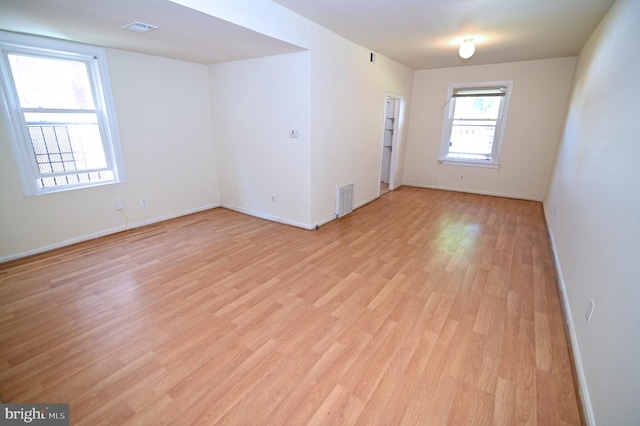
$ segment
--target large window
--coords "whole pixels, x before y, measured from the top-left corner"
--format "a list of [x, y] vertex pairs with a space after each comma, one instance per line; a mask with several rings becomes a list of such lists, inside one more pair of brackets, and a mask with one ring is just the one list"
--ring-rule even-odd
[[499, 163], [499, 156], [506, 120], [512, 84], [511, 82], [491, 82], [489, 83], [451, 84], [449, 88], [447, 110], [443, 130], [443, 137], [440, 162], [469, 163], [496, 167]]
[[0, 32], [0, 73], [2, 77], [3, 107], [5, 118], [10, 124], [11, 136], [26, 194], [30, 195], [123, 181], [124, 175], [106, 65], [106, 56], [103, 50], [96, 47], [4, 32]]

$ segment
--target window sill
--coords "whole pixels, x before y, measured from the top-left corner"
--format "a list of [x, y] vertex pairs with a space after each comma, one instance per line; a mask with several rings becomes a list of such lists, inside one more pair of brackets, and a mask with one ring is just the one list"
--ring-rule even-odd
[[488, 161], [474, 160], [448, 159], [446, 158], [442, 158], [438, 160], [439, 165], [440, 164], [465, 166], [487, 168], [492, 168], [496, 169], [499, 168], [499, 163], [495, 162]]
[[122, 183], [124, 181], [121, 179], [113, 179], [111, 180], [107, 180], [90, 182], [74, 184], [62, 185], [43, 187], [38, 187], [31, 191], [26, 195], [31, 196], [36, 196], [48, 194], [54, 194], [54, 193], [70, 191], [79, 189], [90, 188], [100, 186]]

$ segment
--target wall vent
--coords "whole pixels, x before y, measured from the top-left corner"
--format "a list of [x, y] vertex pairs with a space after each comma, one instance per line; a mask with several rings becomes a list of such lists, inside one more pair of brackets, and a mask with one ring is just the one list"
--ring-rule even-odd
[[350, 183], [337, 187], [336, 198], [336, 216], [341, 217], [353, 211], [353, 202], [354, 184]]

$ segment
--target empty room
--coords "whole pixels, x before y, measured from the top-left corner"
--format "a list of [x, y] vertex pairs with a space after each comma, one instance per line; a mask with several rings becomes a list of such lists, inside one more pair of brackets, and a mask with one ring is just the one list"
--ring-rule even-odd
[[146, 425], [166, 424], [317, 425], [640, 425], [640, 268], [640, 155], [638, 110], [640, 65], [640, 2], [633, 0], [400, 0], [396, 1], [214, 0], [1, 0], [0, 9], [0, 411], [1, 424]]

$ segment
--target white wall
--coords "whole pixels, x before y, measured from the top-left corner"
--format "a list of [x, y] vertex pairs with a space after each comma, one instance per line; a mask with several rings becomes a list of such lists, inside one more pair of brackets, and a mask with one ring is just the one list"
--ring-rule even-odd
[[[304, 227], [310, 227], [310, 67], [309, 51], [291, 54], [212, 65], [209, 68], [214, 136], [219, 168], [221, 201], [224, 206], [251, 214]], [[289, 138], [289, 130], [298, 130], [298, 138]]]
[[312, 219], [313, 223], [322, 223], [335, 216], [336, 185], [353, 182], [361, 191], [354, 194], [354, 204], [357, 206], [375, 199], [379, 194], [383, 139], [385, 96], [390, 92], [404, 99], [399, 128], [399, 151], [401, 156], [406, 144], [406, 112], [411, 101], [411, 88], [413, 80], [413, 71], [380, 55], [376, 57], [375, 63], [371, 63], [369, 50], [349, 42], [334, 34], [318, 30], [312, 53], [312, 175], [311, 179]]
[[[29, 197], [24, 196], [5, 124], [0, 120], [0, 261], [104, 234], [124, 230], [127, 219], [115, 209], [115, 199], [123, 200], [129, 226], [147, 223], [217, 205], [219, 198], [217, 183], [216, 161], [212, 141], [211, 114], [206, 66], [109, 49], [107, 53], [113, 93], [128, 181], [122, 183]], [[148, 207], [142, 208], [138, 202], [141, 197], [147, 197]]]
[[[417, 71], [414, 78], [413, 97], [404, 178], [404, 184], [537, 200], [543, 200], [565, 114], [575, 62], [575, 57], [521, 62]], [[440, 152], [444, 115], [446, 111], [448, 83], [464, 82], [502, 81], [513, 80], [513, 87], [507, 123], [500, 155], [500, 168], [496, 169], [436, 163]], [[464, 173], [464, 180], [458, 177]]]
[[[360, 188], [354, 200], [359, 205], [372, 200], [379, 195], [385, 93], [401, 96], [405, 102], [401, 117], [399, 153], [406, 144], [406, 112], [410, 103], [413, 71], [379, 55], [375, 64], [369, 63], [369, 51], [268, 0], [245, 0], [236, 2], [189, 0], [176, 2], [193, 5], [203, 11], [308, 50], [298, 53], [210, 66], [204, 66], [109, 49], [109, 65], [129, 182], [24, 199], [11, 154], [0, 158], [0, 207], [2, 215], [0, 260], [124, 229], [127, 221], [114, 207], [116, 198], [124, 201], [129, 226], [150, 222], [222, 204], [247, 213], [308, 228], [334, 218], [336, 185], [353, 180]], [[6, 154], [10, 151], [7, 133], [0, 125], [0, 153]], [[299, 138], [288, 138], [288, 130], [298, 129]], [[148, 207], [139, 207], [140, 197], [147, 197]]]
[[[218, 160], [222, 205], [250, 214], [307, 228], [312, 228], [335, 217], [335, 201], [336, 185], [354, 181], [360, 188], [354, 199], [356, 205], [370, 201], [378, 197], [383, 135], [385, 92], [405, 96], [405, 112], [410, 98], [413, 71], [381, 56], [372, 64], [369, 60], [369, 51], [319, 27], [312, 30], [315, 37], [310, 51], [209, 66], [214, 135]], [[299, 138], [289, 138], [287, 132], [292, 129], [298, 130]], [[401, 149], [406, 137], [400, 141]]]
[[[579, 58], [567, 120], [545, 206], [546, 215], [553, 241], [570, 311], [571, 336], [578, 355], [579, 378], [582, 386], [591, 424], [608, 425], [640, 425], [640, 362], [640, 268], [640, 172], [640, 120], [638, 116], [640, 96], [640, 51], [632, 46], [640, 37], [640, 2], [633, 0], [618, 0], [583, 49]], [[586, 321], [585, 315], [590, 298], [594, 300], [595, 306], [591, 322]]]
[[[227, 84], [239, 91], [244, 85], [252, 87], [254, 78], [264, 87], [273, 84], [280, 88], [296, 82], [287, 82], [299, 72], [306, 72], [310, 82], [310, 97], [309, 112], [309, 133], [300, 137], [308, 137], [309, 152], [306, 160], [310, 176], [310, 185], [303, 198], [310, 210], [303, 221], [301, 207], [292, 213], [264, 202], [265, 197], [270, 197], [269, 191], [279, 191], [279, 187], [267, 188], [269, 182], [299, 179], [300, 170], [269, 170], [235, 154], [246, 146], [253, 146], [266, 117], [285, 117], [291, 113], [291, 106], [302, 101], [289, 92], [281, 103], [259, 100], [255, 106], [250, 99], [233, 102], [240, 114], [242, 102], [252, 111], [244, 125], [255, 129], [244, 129], [241, 124], [222, 124], [224, 130], [215, 125], [216, 137], [225, 147], [217, 146], [221, 153], [220, 162], [225, 171], [221, 172], [223, 201], [250, 213], [298, 224], [310, 228], [334, 218], [336, 185], [353, 181], [361, 190], [355, 194], [355, 204], [360, 205], [378, 197], [381, 162], [385, 96], [387, 92], [403, 97], [405, 101], [401, 119], [400, 151], [406, 140], [406, 112], [410, 103], [413, 72], [408, 68], [379, 55], [375, 64], [369, 63], [369, 51], [270, 1], [264, 0], [244, 0], [231, 3], [220, 0], [172, 0], [179, 3], [281, 40], [307, 49], [310, 60], [309, 69], [279, 67], [280, 76], [273, 72], [261, 70], [261, 66], [277, 59], [256, 62], [252, 70], [252, 63], [212, 66], [212, 76], [214, 110], [220, 93], [228, 93]], [[233, 157], [238, 167], [257, 173], [263, 180], [252, 184], [239, 184], [227, 179], [231, 171], [229, 166], [223, 165], [225, 159]], [[280, 149], [281, 161], [294, 168], [301, 157], [290, 149]], [[293, 191], [288, 197], [297, 197], [301, 188], [299, 184]], [[233, 179], [243, 180], [238, 172]], [[240, 136], [254, 133], [247, 138]], [[273, 134], [271, 140], [280, 137]], [[225, 148], [228, 144], [235, 148]]]

